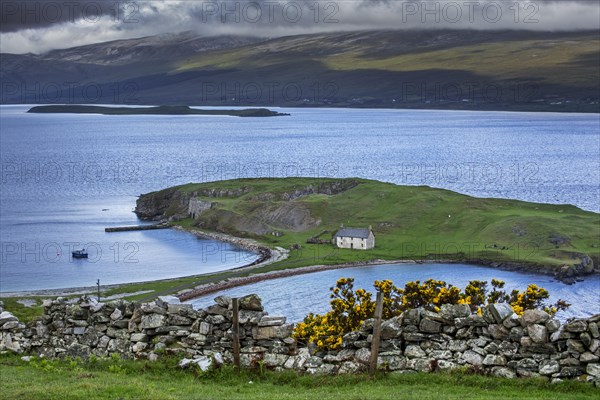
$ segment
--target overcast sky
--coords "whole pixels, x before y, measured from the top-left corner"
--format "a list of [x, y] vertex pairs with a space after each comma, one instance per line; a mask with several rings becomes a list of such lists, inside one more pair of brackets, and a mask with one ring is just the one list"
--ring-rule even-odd
[[209, 1], [177, 0], [134, 1], [122, 0], [16, 0], [3, 0], [0, 4], [0, 51], [11, 53], [41, 53], [51, 50], [107, 41], [192, 30], [204, 35], [237, 34], [269, 37], [318, 32], [373, 29], [433, 29], [437, 28], [489, 30], [502, 29], [565, 31], [600, 29], [600, 2], [596, 0], [545, 0], [529, 1], [503, 0], [356, 0], [352, 1], [302, 0]]

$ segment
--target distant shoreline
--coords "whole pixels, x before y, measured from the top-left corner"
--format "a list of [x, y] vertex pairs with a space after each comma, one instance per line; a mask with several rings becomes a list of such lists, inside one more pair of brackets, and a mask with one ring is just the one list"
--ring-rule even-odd
[[[377, 110], [400, 111], [419, 111], [423, 112], [432, 111], [476, 112], [523, 113], [544, 113], [567, 114], [580, 114], [585, 115], [596, 114], [600, 115], [600, 108], [592, 110], [587, 109], [581, 110], [570, 108], [551, 109], [548, 107], [526, 107], [521, 109], [509, 108], [498, 108], [494, 107], [488, 108], [450, 107], [423, 107], [407, 104], [403, 107], [392, 107], [386, 106], [376, 107], [372, 106], [350, 105], [321, 104], [299, 105], [273, 104], [267, 107], [302, 110], [307, 109], [359, 110]], [[230, 111], [234, 112], [243, 110], [239, 109], [224, 109], [227, 107], [244, 107], [244, 110], [267, 110], [274, 113], [275, 112], [264, 107], [268, 106], [258, 106], [255, 108], [246, 105], [218, 104], [206, 104], [202, 105], [193, 105], [188, 107], [217, 107], [220, 109], [212, 110], [208, 110], [192, 109], [194, 110], [210, 112], [215, 111]], [[141, 103], [133, 105], [128, 105], [116, 103], [102, 103], [102, 105], [78, 105], [84, 107], [143, 109], [147, 109], [158, 106], [151, 104], [147, 104]], [[0, 106], [13, 106], [48, 107], [61, 106], [58, 104], [44, 104], [36, 105], [29, 103], [0, 103]], [[141, 115], [203, 115], [201, 114], [163, 114], [141, 113]], [[33, 111], [30, 113], [61, 113], [59, 112], [44, 112]], [[210, 113], [205, 115], [228, 115], [226, 114]], [[290, 114], [282, 113], [277, 113], [281, 116], [287, 116]], [[109, 114], [95, 113], [96, 114], [108, 115]], [[178, 107], [176, 106], [166, 106], [169, 107]]]
[[116, 115], [207, 115], [247, 117], [264, 117], [287, 116], [290, 114], [281, 113], [264, 108], [256, 108], [233, 110], [218, 109], [212, 110], [197, 109], [186, 106], [164, 106], [142, 107], [123, 107], [84, 105], [43, 105], [33, 107], [26, 112], [31, 113], [50, 113], [87, 114]]

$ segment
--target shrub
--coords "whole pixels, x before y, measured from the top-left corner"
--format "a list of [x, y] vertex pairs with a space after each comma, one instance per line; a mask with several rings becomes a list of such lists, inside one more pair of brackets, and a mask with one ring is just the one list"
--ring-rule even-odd
[[[383, 302], [382, 318], [387, 319], [398, 315], [407, 310], [421, 307], [433, 311], [439, 311], [442, 304], [468, 304], [473, 312], [481, 312], [481, 307], [494, 303], [509, 303], [517, 315], [522, 315], [525, 310], [541, 308], [552, 315], [571, 306], [562, 299], [552, 305], [546, 305], [546, 301], [549, 297], [548, 291], [531, 283], [524, 292], [513, 290], [509, 296], [504, 290], [505, 282], [495, 279], [491, 280], [492, 291], [487, 290], [488, 282], [475, 280], [469, 282], [464, 291], [443, 281], [430, 279], [422, 283], [420, 281], [408, 282], [403, 289], [397, 288], [390, 280], [375, 281], [374, 286], [378, 292], [382, 292]], [[330, 288], [331, 310], [323, 315], [310, 313], [304, 320], [295, 327], [294, 336], [298, 341], [306, 343], [313, 342], [320, 350], [335, 350], [340, 348], [345, 334], [359, 330], [363, 322], [373, 316], [376, 305], [371, 293], [361, 289], [354, 290], [354, 278], [340, 278], [334, 287]]]

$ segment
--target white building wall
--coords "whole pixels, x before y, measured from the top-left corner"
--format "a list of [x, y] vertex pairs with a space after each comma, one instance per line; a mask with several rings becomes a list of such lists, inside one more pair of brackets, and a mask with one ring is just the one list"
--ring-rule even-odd
[[365, 250], [374, 248], [374, 236], [371, 232], [369, 238], [365, 239], [358, 238], [344, 237], [337, 237], [336, 245], [340, 248], [355, 249]]

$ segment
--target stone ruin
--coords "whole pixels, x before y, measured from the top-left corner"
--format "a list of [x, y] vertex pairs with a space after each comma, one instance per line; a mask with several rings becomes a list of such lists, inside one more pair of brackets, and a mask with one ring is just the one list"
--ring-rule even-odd
[[[472, 313], [468, 305], [444, 305], [438, 313], [418, 308], [407, 311], [398, 316], [382, 322], [380, 347], [377, 362], [380, 369], [399, 372], [425, 372], [465, 367], [505, 378], [543, 376], [553, 380], [580, 378], [600, 383], [600, 314], [584, 319], [573, 319], [563, 323], [540, 310], [527, 310], [521, 318], [505, 303], [486, 306], [481, 315]], [[74, 303], [64, 298], [45, 300], [43, 317], [26, 325], [0, 306], [0, 350], [23, 354], [33, 354], [49, 358], [98, 356], [106, 357], [116, 353], [125, 358], [155, 360], [163, 354], [175, 354], [182, 358], [182, 367], [194, 363], [204, 368], [217, 363], [233, 363], [232, 300], [225, 296], [216, 297], [214, 305], [196, 311], [190, 304], [181, 304], [178, 298], [170, 296], [162, 297], [151, 303], [116, 301], [101, 303], [86, 295]], [[345, 335], [340, 351], [320, 352], [312, 345], [299, 344], [292, 336], [293, 325], [286, 323], [286, 317], [271, 316], [265, 312], [258, 296], [249, 295], [239, 299], [239, 320], [240, 360], [243, 367], [262, 365], [277, 370], [291, 369], [302, 373], [321, 374], [353, 373], [367, 370], [370, 358], [374, 319], [365, 320], [360, 330]]]

